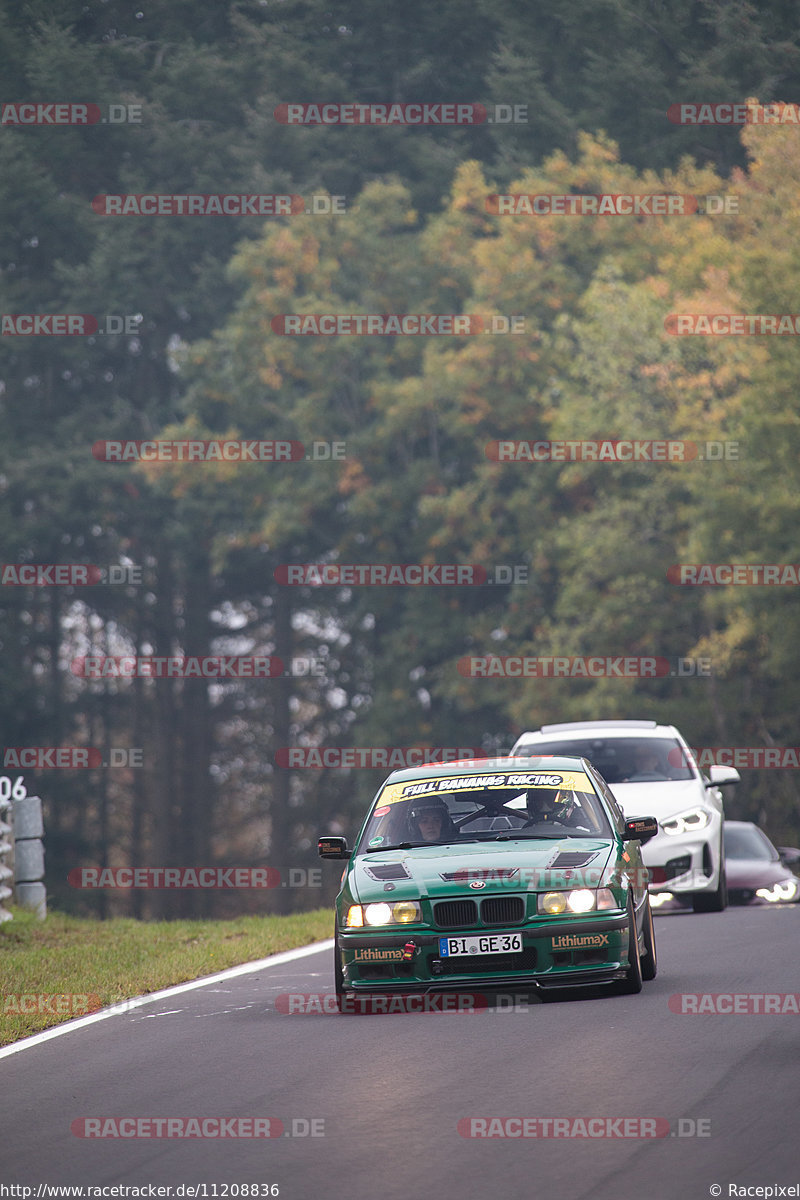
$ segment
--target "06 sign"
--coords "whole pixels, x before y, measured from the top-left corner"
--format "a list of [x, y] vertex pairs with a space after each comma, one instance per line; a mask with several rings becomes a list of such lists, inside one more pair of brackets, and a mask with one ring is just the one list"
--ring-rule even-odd
[[12, 780], [9, 776], [0, 776], [0, 802], [11, 800], [19, 800], [27, 797], [27, 790], [24, 784], [22, 775]]

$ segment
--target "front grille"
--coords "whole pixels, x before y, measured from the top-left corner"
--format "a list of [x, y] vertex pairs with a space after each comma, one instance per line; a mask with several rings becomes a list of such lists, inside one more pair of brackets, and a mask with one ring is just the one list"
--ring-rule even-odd
[[520, 896], [499, 896], [486, 898], [481, 904], [481, 917], [484, 925], [503, 925], [523, 922], [525, 916], [525, 900]]
[[[529, 972], [535, 969], [537, 964], [537, 952], [535, 947], [529, 947], [518, 953], [505, 955], [475, 955], [448, 957], [439, 960], [441, 966], [435, 973], [431, 972], [434, 978], [449, 975], [495, 974], [510, 971]], [[430, 964], [435, 955], [430, 955], [428, 959], [428, 970], [431, 970]]]
[[434, 922], [440, 929], [454, 929], [474, 925], [477, 919], [477, 906], [474, 900], [466, 899], [462, 900], [444, 901], [433, 905]]

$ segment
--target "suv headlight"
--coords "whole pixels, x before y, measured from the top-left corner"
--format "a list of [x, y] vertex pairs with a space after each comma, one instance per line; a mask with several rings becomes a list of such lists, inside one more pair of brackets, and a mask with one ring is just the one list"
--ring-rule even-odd
[[710, 811], [700, 806], [698, 806], [661, 822], [661, 827], [666, 834], [674, 835], [697, 832], [705, 828], [710, 823], [711, 817]]

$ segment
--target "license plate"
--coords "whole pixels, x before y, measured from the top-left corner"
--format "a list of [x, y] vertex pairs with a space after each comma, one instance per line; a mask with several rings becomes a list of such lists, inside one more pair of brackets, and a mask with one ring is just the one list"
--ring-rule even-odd
[[460, 937], [443, 937], [439, 939], [439, 951], [440, 957], [498, 954], [513, 952], [521, 952], [523, 948], [522, 935], [518, 933], [506, 934], [472, 936]]

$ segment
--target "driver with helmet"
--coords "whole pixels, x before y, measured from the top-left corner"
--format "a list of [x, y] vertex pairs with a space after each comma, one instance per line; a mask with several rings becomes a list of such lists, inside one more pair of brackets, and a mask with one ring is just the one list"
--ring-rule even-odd
[[529, 819], [526, 824], [551, 824], [563, 826], [578, 826], [580, 822], [572, 817], [576, 812], [576, 805], [574, 793], [571, 789], [545, 788], [531, 788], [526, 793], [526, 808]]
[[427, 797], [411, 804], [407, 818], [408, 836], [411, 841], [432, 842], [448, 841], [457, 836], [458, 832], [450, 816], [448, 806], [441, 797]]

